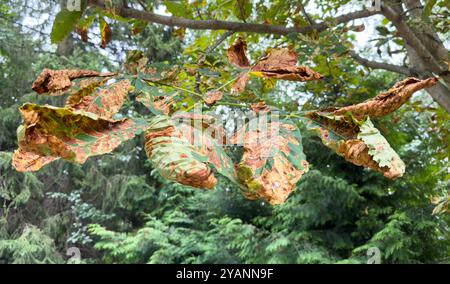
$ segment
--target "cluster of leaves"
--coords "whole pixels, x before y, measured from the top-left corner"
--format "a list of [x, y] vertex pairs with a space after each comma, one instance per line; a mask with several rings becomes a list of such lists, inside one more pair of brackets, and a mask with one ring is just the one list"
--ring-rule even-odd
[[[33, 41], [32, 37], [6, 25], [0, 20], [2, 31], [0, 49], [3, 62], [0, 69], [1, 77], [10, 79], [0, 81], [0, 124], [3, 130], [0, 142], [0, 171], [0, 263], [60, 263], [72, 245], [81, 249], [82, 262], [111, 263], [367, 263], [367, 249], [380, 248], [382, 263], [432, 263], [449, 261], [448, 214], [444, 214], [448, 201], [448, 187], [449, 119], [444, 110], [435, 106], [429, 98], [418, 94], [395, 113], [371, 120], [402, 158], [407, 166], [404, 178], [391, 181], [379, 174], [348, 163], [323, 144], [313, 131], [307, 131], [308, 121], [300, 122], [309, 112], [298, 113], [297, 98], [312, 94], [302, 108], [307, 110], [320, 109], [319, 113], [331, 117], [342, 116], [330, 113], [329, 105], [350, 105], [374, 96], [401, 78], [385, 72], [374, 72], [357, 67], [342, 55], [342, 32], [331, 31], [299, 38], [269, 40], [271, 46], [292, 41], [300, 59], [324, 76], [323, 80], [297, 85], [295, 91], [286, 92], [285, 83], [252, 75], [243, 93], [232, 96], [228, 85], [221, 89], [222, 98], [214, 102], [218, 109], [226, 104], [250, 107], [261, 100], [286, 112], [301, 131], [303, 151], [308, 158], [310, 172], [305, 173], [297, 187], [297, 193], [280, 206], [272, 207], [263, 202], [247, 202], [233, 184], [219, 177], [213, 164], [206, 162], [217, 179], [216, 190], [201, 191], [170, 182], [160, 176], [142, 151], [145, 137], [139, 136], [117, 147], [114, 155], [96, 156], [79, 165], [59, 159], [37, 172], [18, 173], [11, 166], [12, 153], [17, 146], [15, 128], [20, 122], [19, 104], [30, 101], [64, 107], [66, 99], [61, 96], [46, 96], [27, 94], [33, 78], [45, 67], [57, 70], [72, 69], [114, 70], [97, 51], [77, 48], [69, 57], [33, 52], [34, 48], [45, 46], [43, 41]], [[154, 97], [160, 101], [171, 94], [175, 100], [167, 104], [170, 113], [191, 108], [204, 97], [249, 69], [226, 69], [228, 65], [219, 55], [209, 54], [199, 70], [201, 80], [198, 91], [196, 80], [188, 72], [197, 69], [197, 65], [190, 65], [188, 61], [199, 62], [204, 49], [222, 33], [214, 31], [210, 33], [198, 33], [196, 39], [182, 54], [172, 50], [169, 59], [187, 56], [182, 69], [162, 64], [157, 70], [169, 71], [175, 69], [176, 79], [155, 82], [145, 85], [131, 77], [130, 84], [146, 90], [127, 94], [132, 99], [137, 95], [152, 106]], [[280, 1], [257, 5], [251, 16], [272, 23], [301, 25], [306, 22], [296, 10], [297, 1]], [[184, 11], [193, 18], [199, 10], [205, 18], [222, 17], [230, 19], [239, 15], [235, 0], [221, 2], [227, 9], [212, 11], [215, 2], [180, 2], [178, 13]], [[149, 26], [144, 31], [147, 41], [140, 41], [140, 36], [134, 38], [152, 62], [168, 59], [163, 36], [171, 35], [169, 29], [153, 33], [153, 27]], [[124, 106], [112, 119], [121, 120], [125, 114], [133, 120], [139, 116], [134, 110], [146, 115], [152, 112], [131, 100], [125, 100]], [[252, 51], [252, 62], [256, 62], [265, 49], [265, 44], [256, 44], [262, 36], [250, 33], [247, 38]], [[125, 31], [108, 22], [114, 31], [114, 37], [121, 42], [128, 38]], [[320, 1], [330, 13], [345, 1]], [[227, 152], [238, 165], [242, 155], [238, 149], [237, 153]], [[264, 104], [256, 104], [255, 110], [267, 109]], [[357, 134], [346, 139], [359, 139]], [[333, 132], [329, 125], [323, 129]], [[107, 85], [117, 82], [112, 78]], [[359, 122], [368, 122], [362, 117]]]
[[[14, 167], [21, 171], [34, 171], [59, 158], [83, 164], [88, 157], [108, 153], [124, 142], [146, 130], [146, 152], [152, 164], [165, 178], [198, 188], [213, 188], [217, 182], [212, 169], [236, 183], [250, 199], [264, 198], [271, 204], [282, 204], [293, 190], [303, 174], [308, 171], [308, 163], [303, 153], [301, 137], [298, 127], [290, 119], [293, 113], [281, 118], [279, 122], [256, 121], [256, 129], [250, 127], [255, 123], [249, 122], [236, 135], [234, 143], [241, 142], [244, 146], [244, 154], [236, 169], [221, 145], [220, 129], [212, 136], [203, 129], [210, 119], [205, 115], [186, 112], [195, 105], [202, 104], [211, 107], [223, 98], [221, 89], [228, 86], [223, 85], [208, 92], [205, 96], [176, 85], [180, 80], [195, 76], [199, 71], [191, 68], [162, 65], [147, 65], [148, 60], [139, 52], [131, 52], [128, 56], [125, 73], [118, 74], [82, 70], [44, 70], [33, 85], [33, 90], [40, 94], [55, 96], [70, 94], [64, 108], [26, 104], [20, 110], [25, 124], [18, 129], [19, 148], [15, 153], [13, 160]], [[405, 165], [370, 120], [391, 113], [405, 103], [415, 91], [435, 85], [436, 78], [424, 80], [409, 78], [369, 101], [325, 112], [314, 111], [297, 115], [298, 122], [306, 122], [308, 129], [316, 131], [326, 145], [352, 163], [379, 171], [389, 178], [396, 178], [404, 175]], [[321, 75], [306, 66], [296, 66], [297, 56], [295, 52], [285, 48], [270, 49], [265, 56], [252, 65], [246, 55], [247, 43], [239, 38], [226, 52], [232, 68], [237, 68], [237, 76], [226, 84], [230, 86], [230, 97], [236, 97], [241, 93], [256, 92], [252, 85], [271, 80], [309, 81], [322, 79]], [[138, 118], [113, 119], [128, 98], [129, 92], [134, 92], [137, 97], [156, 116], [148, 122]], [[168, 115], [173, 115], [185, 93], [200, 97], [184, 110], [184, 115], [194, 126], [184, 124], [176, 125]], [[261, 114], [271, 113], [274, 109], [261, 102], [249, 106]], [[175, 92], [166, 93], [160, 86], [175, 89]], [[195, 145], [194, 137], [200, 137], [201, 145]], [[115, 82], [107, 84], [113, 77]], [[269, 139], [261, 139], [261, 134]]]

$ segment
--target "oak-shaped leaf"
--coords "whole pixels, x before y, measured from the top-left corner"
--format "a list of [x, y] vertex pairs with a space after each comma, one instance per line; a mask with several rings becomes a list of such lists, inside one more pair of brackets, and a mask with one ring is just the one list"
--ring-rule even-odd
[[69, 91], [71, 91], [72, 86], [76, 88], [75, 92], [80, 90], [78, 89], [83, 87], [80, 80], [76, 85], [73, 81], [76, 79], [94, 77], [111, 77], [117, 75], [114, 73], [103, 73], [95, 71], [89, 70], [77, 70], [73, 69], [59, 70], [44, 69], [36, 80], [32, 85], [32, 89], [39, 94], [45, 94], [53, 96], [59, 96], [65, 94]]
[[296, 125], [289, 120], [274, 121], [268, 122], [264, 119], [253, 119], [240, 130], [235, 137], [234, 143], [243, 143], [244, 151], [241, 161], [237, 167], [237, 175], [239, 182], [243, 185], [242, 190], [244, 195], [249, 199], [254, 200], [259, 198], [263, 198], [271, 204], [276, 205], [284, 203], [291, 192], [295, 190], [295, 186], [304, 173], [308, 171], [308, 163], [303, 152], [302, 139], [300, 132]]
[[128, 118], [120, 120], [104, 119], [93, 113], [50, 106], [41, 106], [33, 104], [26, 104], [19, 108], [25, 124], [18, 128], [18, 138], [19, 150], [14, 154], [13, 164], [18, 171], [33, 171], [38, 170], [44, 165], [58, 158], [62, 158], [77, 163], [84, 163], [88, 157], [110, 153], [122, 143], [132, 138], [146, 129], [148, 124], [143, 120], [133, 120]]
[[307, 129], [314, 131], [321, 139], [322, 143], [350, 162], [356, 165], [365, 167], [383, 173], [385, 177], [393, 179], [400, 177], [405, 173], [405, 165], [396, 152], [391, 147], [388, 142], [374, 126], [368, 116], [362, 120], [358, 120], [350, 114], [340, 116], [329, 113], [311, 111], [303, 117]]
[[332, 112], [333, 115], [342, 115], [350, 112], [355, 118], [362, 119], [366, 116], [373, 118], [384, 116], [393, 112], [399, 108], [417, 91], [434, 86], [437, 82], [437, 78], [433, 77], [423, 80], [411, 77], [409, 77], [397, 83], [387, 91], [380, 94], [373, 98], [357, 104], [344, 107], [337, 109]]

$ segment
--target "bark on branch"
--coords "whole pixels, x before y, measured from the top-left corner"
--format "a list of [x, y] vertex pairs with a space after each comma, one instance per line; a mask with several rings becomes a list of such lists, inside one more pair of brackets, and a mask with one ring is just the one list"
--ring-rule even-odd
[[391, 64], [382, 62], [372, 61], [362, 57], [358, 55], [355, 51], [351, 50], [349, 53], [352, 58], [364, 66], [374, 69], [382, 69], [393, 72], [403, 74], [409, 77], [412, 73], [410, 69], [406, 67]]
[[[286, 35], [292, 33], [297, 33], [306, 34], [314, 30], [320, 32], [326, 30], [330, 24], [324, 22], [313, 25], [302, 27], [287, 27], [278, 25], [258, 24], [228, 21], [214, 20], [194, 20], [177, 17], [161, 15], [131, 8], [121, 7], [117, 7], [116, 11], [120, 17], [137, 19], [152, 23], [156, 23], [169, 26], [175, 26], [201, 30], [227, 30], [237, 32], [250, 32], [281, 35]], [[339, 16], [333, 19], [334, 24], [340, 24], [349, 22], [353, 20], [369, 17], [381, 13], [380, 11], [361, 10], [359, 11]], [[101, 9], [106, 9], [106, 6], [103, 0], [89, 0], [89, 5], [97, 7]]]

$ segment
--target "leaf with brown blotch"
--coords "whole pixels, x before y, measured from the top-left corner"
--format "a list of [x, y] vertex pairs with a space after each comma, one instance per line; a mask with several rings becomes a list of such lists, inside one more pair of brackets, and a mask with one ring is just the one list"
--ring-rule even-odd
[[234, 164], [229, 156], [225, 152], [222, 145], [226, 145], [226, 132], [220, 120], [218, 120], [213, 116], [207, 114], [185, 113], [172, 115], [172, 120], [176, 122], [175, 124], [182, 134], [196, 150], [198, 152], [207, 157], [207, 162], [215, 168], [218, 173], [226, 177], [231, 181], [237, 183]]
[[230, 62], [234, 65], [238, 67], [243, 68], [250, 67], [250, 62], [246, 54], [247, 47], [247, 43], [240, 37], [238, 37], [238, 38], [227, 51], [227, 55]]
[[[42, 166], [48, 162], [46, 161], [38, 164], [32, 161], [40, 156], [56, 158], [60, 157], [73, 162], [84, 163], [86, 159], [92, 156], [110, 153], [122, 143], [132, 138], [143, 131], [147, 128], [147, 123], [143, 120], [137, 120], [126, 119], [118, 120], [104, 119], [92, 113], [81, 111], [73, 111], [69, 109], [50, 106], [41, 106], [33, 104], [25, 104], [20, 109], [24, 121], [24, 125], [20, 126], [18, 130], [19, 153], [16, 160], [18, 161], [22, 158], [21, 162], [16, 164], [19, 166], [18, 170], [37, 170]], [[30, 162], [30, 166], [22, 166]]]
[[48, 164], [60, 158], [57, 157], [49, 156], [44, 156], [31, 152], [27, 152], [20, 148], [14, 152], [12, 160], [12, 164], [15, 169], [20, 172], [36, 171]]
[[304, 173], [308, 171], [308, 163], [303, 152], [301, 139], [301, 135], [295, 124], [288, 120], [270, 122], [258, 121], [256, 129], [252, 129], [251, 122], [245, 126], [244, 141], [244, 153], [240, 163], [237, 167], [237, 173], [238, 179], [243, 185], [243, 193], [247, 198], [252, 200], [260, 198], [267, 200], [270, 204], [274, 205], [283, 204], [291, 192], [295, 190], [295, 186]]
[[87, 43], [89, 39], [88, 36], [88, 29], [86, 28], [80, 27], [76, 27], [76, 29], [75, 30], [78, 35], [80, 35], [82, 41], [86, 43]]
[[66, 107], [73, 110], [81, 110], [96, 114], [101, 118], [110, 119], [119, 111], [128, 97], [128, 93], [133, 89], [129, 80], [125, 79], [104, 87], [97, 92], [96, 93], [82, 92], [77, 93], [68, 98], [66, 103]]
[[366, 116], [373, 118], [385, 116], [393, 112], [399, 108], [417, 91], [434, 86], [437, 83], [438, 79], [433, 77], [423, 80], [411, 77], [397, 83], [387, 91], [380, 94], [373, 98], [361, 103], [341, 108], [333, 111], [332, 115], [342, 115], [348, 112], [358, 119], [362, 119]]
[[163, 115], [168, 115], [172, 113], [174, 109], [176, 100], [180, 95], [178, 91], [172, 92], [165, 92], [161, 91], [158, 87], [154, 86], [150, 86], [145, 80], [135, 79], [134, 89], [137, 94], [136, 101], [140, 102], [150, 110], [153, 114], [158, 115], [165, 114]]
[[146, 138], [145, 149], [151, 163], [160, 174], [166, 179], [194, 187], [200, 188], [211, 189], [217, 184], [217, 180], [208, 164], [208, 159], [206, 155], [197, 151], [194, 147], [183, 134], [176, 126], [173, 120], [169, 116], [160, 115], [153, 118], [149, 124], [149, 128], [146, 134]]
[[101, 73], [96, 71], [86, 70], [74, 70], [70, 69], [62, 70], [56, 70], [44, 69], [39, 76], [37, 80], [33, 83], [32, 88], [36, 93], [42, 94], [47, 93], [48, 95], [57, 96], [61, 95], [72, 87], [72, 81], [77, 78], [98, 77], [110, 77], [116, 75], [115, 73]]
[[206, 105], [211, 106], [215, 104], [216, 102], [221, 100], [223, 96], [223, 93], [220, 91], [211, 91], [206, 93], [204, 100], [206, 104]]
[[359, 121], [350, 114], [343, 116], [337, 116], [330, 113], [316, 112], [310, 112], [304, 116], [303, 121], [308, 129], [314, 131], [321, 139], [323, 144], [335, 151], [339, 155], [343, 157], [348, 161], [356, 165], [365, 167], [383, 173], [385, 177], [392, 179], [400, 177], [405, 173], [405, 165], [398, 155], [391, 147], [387, 141], [373, 125], [368, 116], [365, 120]]
[[286, 48], [275, 48], [270, 50], [269, 50], [268, 54], [262, 59], [257, 62], [255, 66], [251, 68], [251, 72], [261, 72], [263, 77], [279, 79], [293, 81], [302, 81], [300, 82], [315, 80], [319, 80], [324, 77], [318, 73], [314, 71], [310, 68], [305, 66], [296, 66], [297, 62], [297, 54], [293, 51]]

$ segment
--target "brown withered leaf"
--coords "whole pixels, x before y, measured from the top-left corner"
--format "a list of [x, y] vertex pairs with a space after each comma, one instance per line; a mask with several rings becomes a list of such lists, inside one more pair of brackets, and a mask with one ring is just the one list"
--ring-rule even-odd
[[266, 56], [257, 62], [255, 66], [250, 69], [254, 72], [261, 72], [264, 77], [269, 78], [273, 78], [292, 81], [304, 81], [319, 80], [324, 77], [318, 73], [314, 71], [310, 68], [305, 66], [296, 66], [297, 62], [297, 54], [293, 51], [286, 48], [275, 48], [270, 50]]
[[[129, 80], [125, 79], [112, 84], [103, 88], [95, 93], [86, 91], [77, 93], [69, 97], [66, 103], [66, 107], [73, 110], [81, 110], [95, 114], [102, 118], [112, 118], [121, 108], [128, 97], [128, 93], [133, 89]], [[103, 82], [98, 82], [97, 84], [101, 84]], [[97, 85], [94, 81], [94, 86]], [[84, 88], [85, 91], [88, 88]]]
[[240, 37], [238, 37], [238, 38], [227, 51], [227, 55], [230, 62], [234, 65], [238, 67], [243, 68], [250, 67], [250, 62], [246, 54], [247, 47], [247, 43]]
[[72, 80], [79, 78], [96, 77], [110, 77], [116, 75], [115, 73], [101, 73], [96, 71], [86, 70], [74, 70], [70, 69], [62, 70], [53, 70], [45, 68], [41, 73], [37, 79], [32, 85], [32, 89], [39, 94], [48, 93], [48, 95], [57, 96], [63, 94], [64, 91], [66, 91], [72, 87]]
[[223, 96], [223, 93], [220, 91], [211, 91], [206, 93], [204, 100], [206, 104], [206, 105], [211, 106], [215, 104], [216, 102], [221, 100]]
[[238, 179], [244, 187], [243, 194], [249, 199], [253, 200], [261, 197], [273, 205], [282, 204], [293, 190], [304, 173], [308, 171], [308, 164], [303, 153], [300, 133], [297, 127], [288, 120], [280, 122], [258, 122], [257, 129], [249, 128], [251, 124], [247, 124], [243, 137], [244, 153], [240, 163], [237, 168], [237, 173]]
[[437, 82], [438, 79], [433, 77], [423, 80], [411, 77], [397, 83], [387, 91], [380, 94], [373, 98], [361, 103], [341, 108], [333, 111], [332, 115], [342, 115], [350, 111], [355, 118], [361, 119], [367, 116], [374, 118], [384, 116], [393, 112], [399, 108], [417, 91], [434, 86]]
[[275, 79], [304, 82], [305, 81], [319, 80], [324, 77], [307, 66], [296, 66], [298, 57], [295, 52], [286, 48], [274, 48], [269, 50], [266, 56], [251, 66], [246, 54], [247, 46], [246, 42], [239, 37], [236, 42], [228, 49], [227, 53], [229, 61], [234, 65], [241, 68], [246, 68], [251, 67], [248, 71], [241, 73], [233, 84], [232, 89], [234, 93], [243, 93], [250, 78], [249, 74], [251, 74], [268, 79]]

